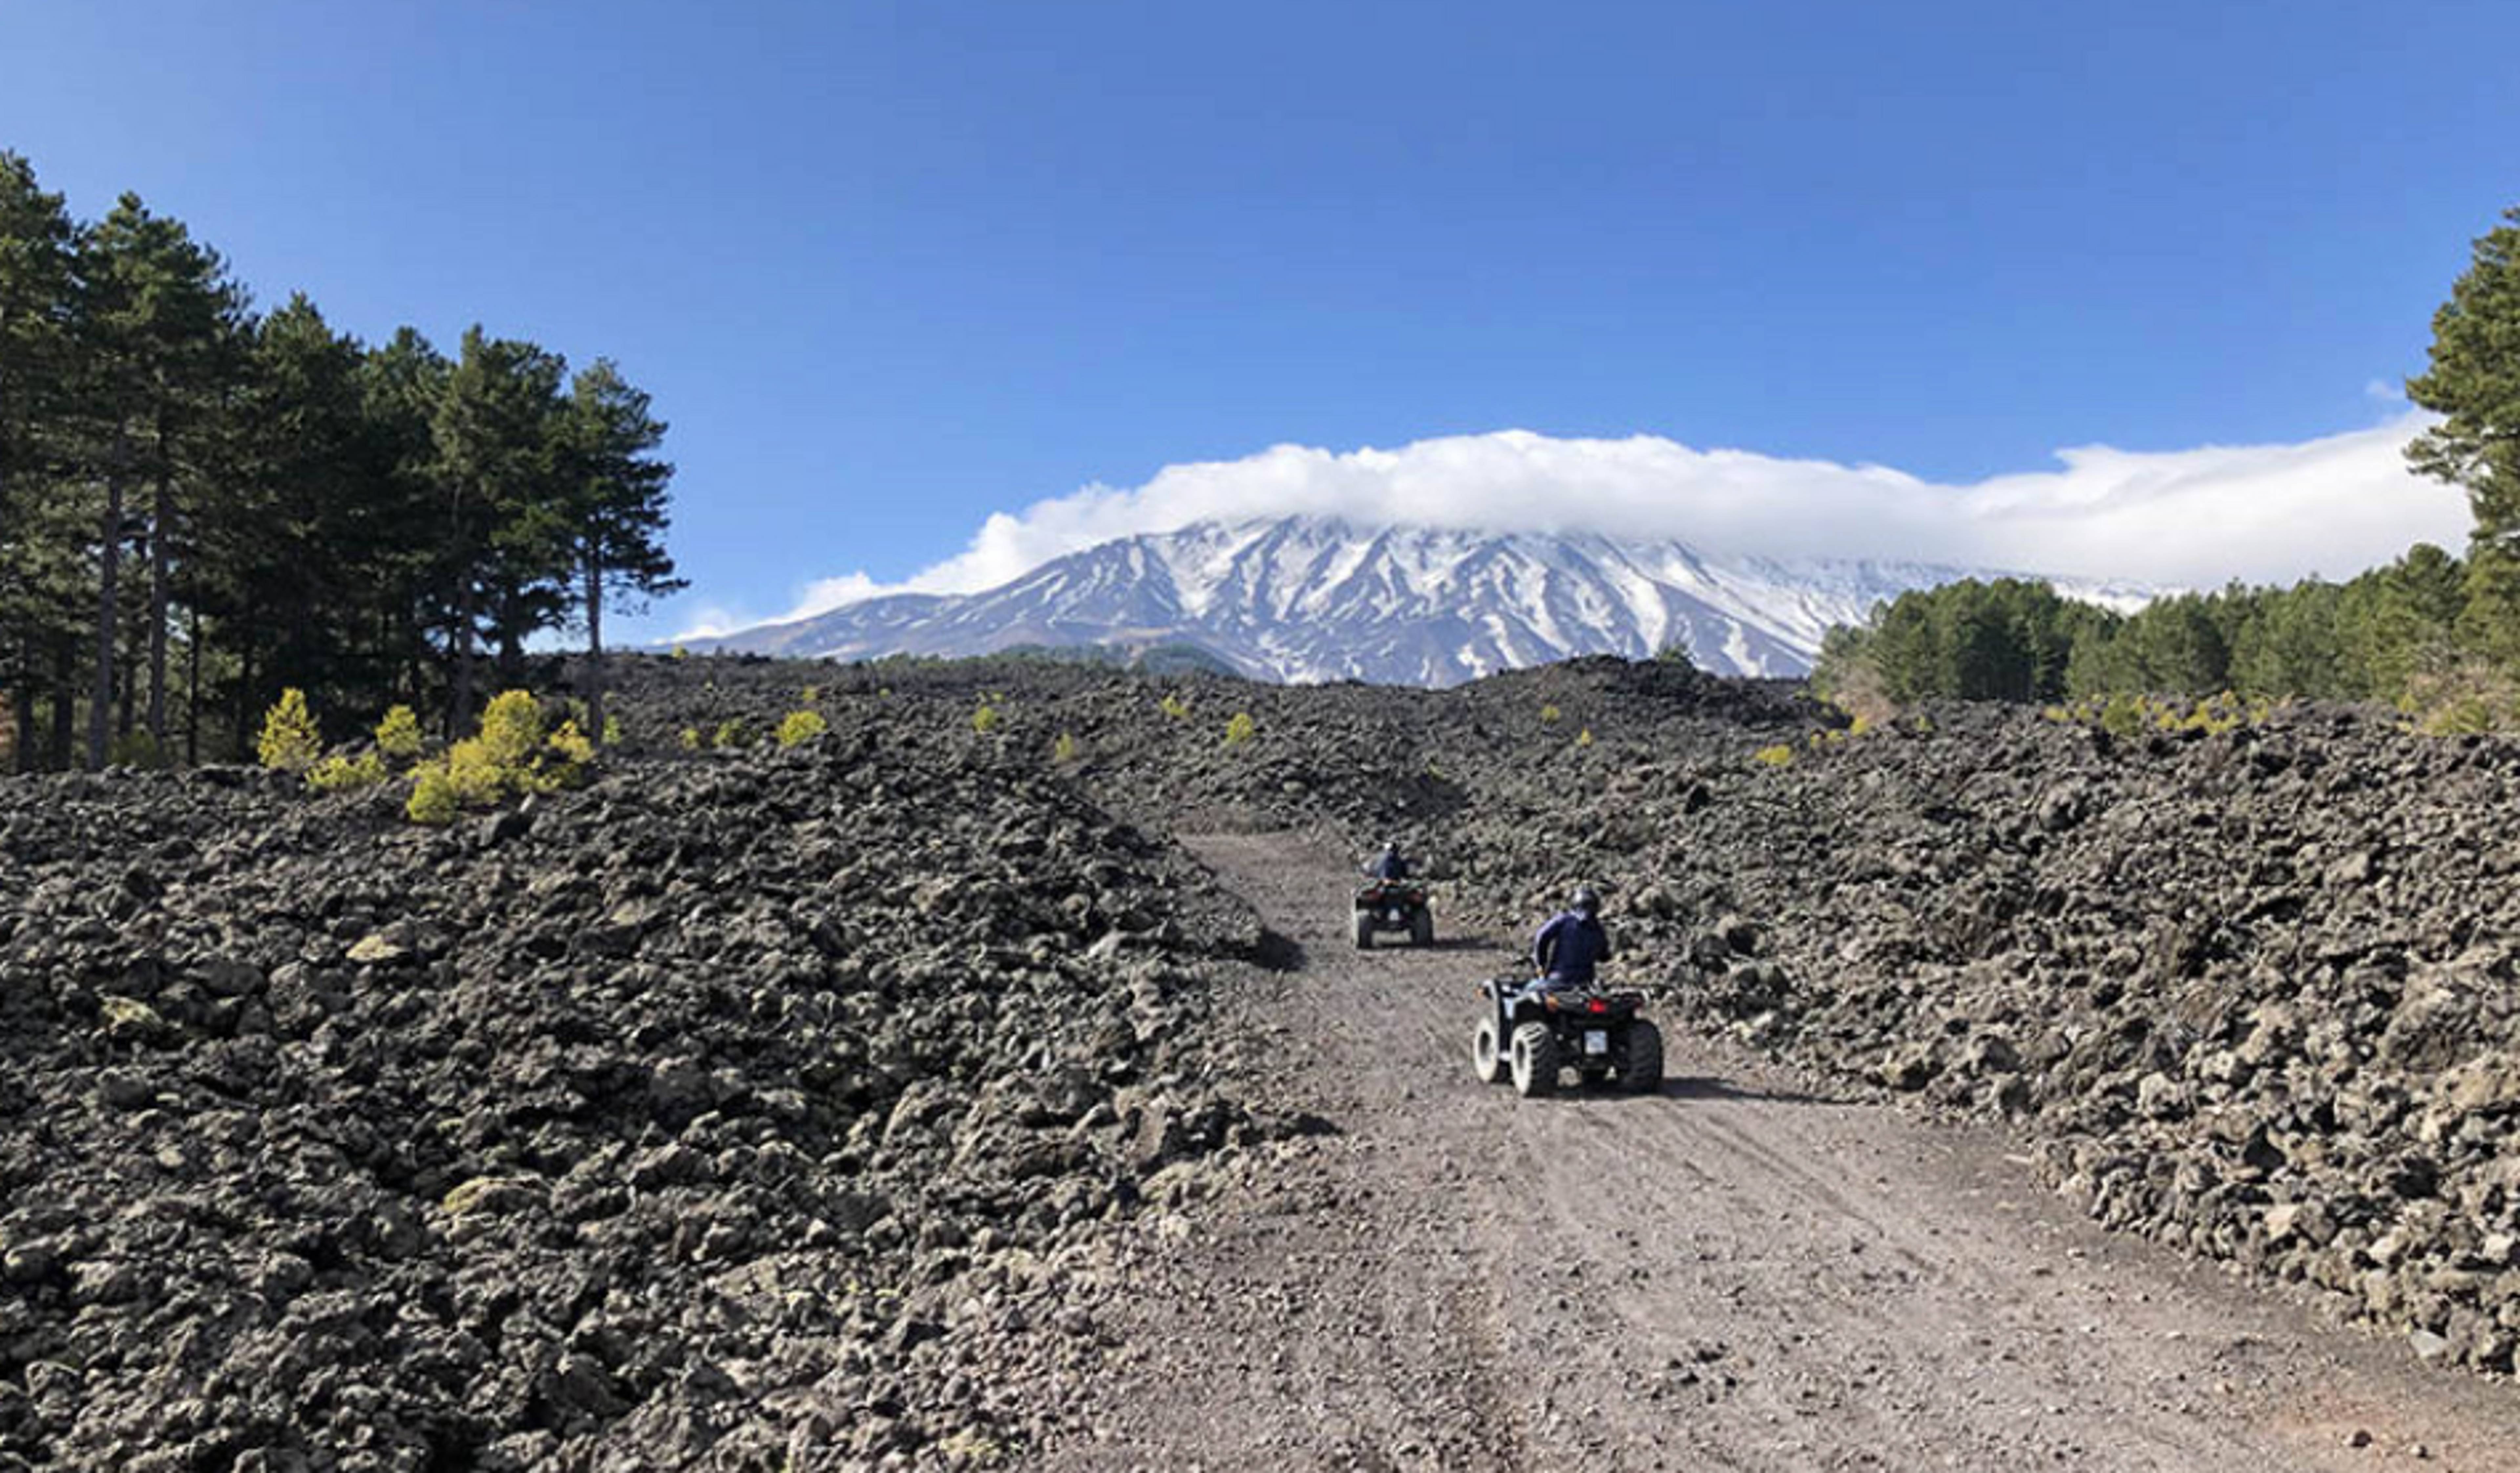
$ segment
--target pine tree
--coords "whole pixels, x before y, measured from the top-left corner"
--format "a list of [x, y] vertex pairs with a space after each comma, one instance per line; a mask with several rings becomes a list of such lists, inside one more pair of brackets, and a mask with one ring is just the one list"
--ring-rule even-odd
[[35, 703], [40, 689], [64, 713], [70, 693], [56, 686], [45, 690], [49, 652], [74, 636], [65, 607], [78, 603], [70, 559], [65, 556], [64, 503], [56, 473], [65, 436], [73, 343], [69, 329], [75, 305], [75, 232], [61, 196], [41, 191], [30, 163], [21, 156], [0, 150], [0, 695], [25, 760], [36, 746]]
[[633, 601], [666, 595], [685, 586], [661, 542], [667, 522], [667, 488], [674, 467], [654, 456], [667, 428], [652, 416], [650, 396], [624, 380], [610, 359], [599, 358], [572, 381], [562, 454], [572, 499], [567, 525], [573, 529], [581, 613], [588, 638], [586, 692], [591, 729], [606, 730], [603, 621], [608, 592]]
[[529, 343], [491, 339], [477, 325], [468, 330], [431, 420], [437, 471], [448, 505], [438, 589], [454, 670], [447, 730], [461, 730], [468, 722], [474, 692], [476, 646], [485, 633], [498, 642], [504, 665], [516, 664], [525, 638], [556, 617], [565, 566], [561, 498], [554, 464], [562, 364], [559, 357]]
[[2446, 418], [2411, 440], [2406, 453], [2416, 471], [2465, 488], [2475, 518], [2475, 545], [2507, 556], [2520, 555], [2520, 207], [2505, 212], [2506, 222], [2473, 243], [2471, 267], [2454, 283], [2451, 299], [2435, 313], [2429, 370], [2406, 383], [2409, 400]]
[[[194, 242], [180, 221], [152, 213], [137, 196], [126, 193], [83, 242], [82, 274], [87, 290], [86, 327], [97, 349], [96, 407], [104, 417], [108, 500], [99, 621], [98, 697], [101, 706], [115, 691], [114, 650], [119, 619], [119, 568], [123, 540], [137, 536], [148, 557], [149, 593], [144, 636], [149, 679], [148, 728], [162, 748], [165, 736], [168, 633], [178, 544], [188, 533], [182, 510], [200, 477], [198, 452], [221, 402], [224, 389], [240, 372], [246, 298], [217, 253]], [[125, 496], [135, 483], [145, 483], [151, 493], [144, 517], [130, 519]], [[91, 711], [90, 762], [104, 762], [104, 715]]]

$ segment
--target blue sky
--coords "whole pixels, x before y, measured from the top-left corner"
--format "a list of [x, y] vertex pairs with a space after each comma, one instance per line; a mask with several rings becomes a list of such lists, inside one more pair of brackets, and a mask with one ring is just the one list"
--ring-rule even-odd
[[2370, 390], [2421, 369], [2430, 314], [2498, 210], [2520, 200], [2519, 7], [2505, 3], [1830, 4], [1134, 3], [38, 4], [0, 0], [0, 136], [88, 216], [130, 188], [223, 250], [266, 302], [302, 288], [341, 326], [375, 337], [407, 320], [447, 345], [472, 320], [584, 358], [614, 355], [673, 423], [678, 554], [698, 588], [643, 627], [785, 610], [815, 580], [857, 571], [891, 584], [962, 552], [989, 514], [1292, 443], [1337, 452], [1514, 429], [1559, 437], [1648, 436], [1789, 460], [1881, 465], [1943, 487], [2053, 469], [2060, 447], [2289, 446], [2370, 428], [2393, 413]]

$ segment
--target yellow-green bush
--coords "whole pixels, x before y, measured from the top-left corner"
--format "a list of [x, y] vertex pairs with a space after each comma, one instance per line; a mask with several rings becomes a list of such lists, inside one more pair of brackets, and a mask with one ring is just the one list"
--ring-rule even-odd
[[1230, 746], [1250, 742], [1256, 734], [1256, 722], [1248, 713], [1237, 713], [1228, 722], [1224, 738], [1225, 743]]
[[378, 750], [384, 758], [399, 761], [413, 760], [420, 757], [424, 748], [424, 739], [419, 721], [412, 708], [406, 705], [396, 705], [387, 712], [376, 729], [375, 736]]
[[1780, 768], [1790, 766], [1795, 759], [1791, 745], [1778, 744], [1762, 749], [1754, 755], [1754, 760], [1768, 766]]
[[1553, 725], [1561, 719], [1562, 713], [1559, 708], [1553, 704], [1546, 704], [1541, 708], [1540, 718], [1544, 725]]
[[1168, 693], [1159, 704], [1159, 710], [1168, 716], [1176, 720], [1188, 720], [1192, 713], [1190, 704], [1178, 693]]
[[604, 723], [601, 738], [603, 746], [613, 747], [621, 745], [625, 739], [623, 727], [617, 714], [608, 713]]
[[529, 785], [538, 791], [552, 791], [577, 785], [583, 781], [595, 758], [594, 743], [583, 733], [576, 720], [565, 720], [546, 738], [540, 751], [536, 754], [528, 774]]
[[1589, 726], [1582, 729], [1576, 739], [1575, 744], [1578, 748], [1590, 748], [1595, 745], [1595, 737]]
[[679, 741], [682, 749], [688, 752], [696, 752], [703, 749], [702, 735], [697, 727], [687, 726], [681, 730]]
[[971, 718], [972, 729], [978, 734], [987, 735], [995, 731], [1001, 723], [1001, 713], [997, 707], [984, 701], [975, 710]]
[[416, 771], [413, 791], [406, 805], [406, 816], [413, 822], [428, 825], [441, 825], [453, 821], [461, 806], [449, 772], [445, 763], [427, 763]]
[[777, 732], [778, 743], [783, 748], [791, 748], [825, 735], [829, 729], [829, 723], [819, 713], [809, 710], [799, 710], [791, 713], [784, 718]]
[[481, 744], [485, 759], [496, 766], [513, 769], [525, 767], [544, 739], [544, 722], [540, 706], [529, 692], [512, 689], [495, 696], [483, 712], [475, 740]]
[[372, 751], [355, 758], [337, 755], [323, 760], [307, 773], [309, 787], [320, 792], [333, 792], [361, 790], [379, 785], [387, 779], [388, 774], [382, 754]]
[[1055, 741], [1052, 754], [1053, 760], [1059, 765], [1073, 765], [1081, 757], [1081, 750], [1075, 737], [1070, 733], [1062, 731]]
[[753, 734], [747, 723], [738, 716], [721, 722], [714, 732], [710, 744], [718, 749], [739, 750], [749, 747], [753, 741]]
[[278, 702], [268, 711], [256, 747], [261, 765], [267, 769], [301, 773], [310, 768], [321, 755], [320, 735], [302, 690], [292, 687], [284, 690]]
[[527, 691], [508, 691], [495, 698], [485, 711], [477, 734], [451, 746], [443, 758], [414, 769], [414, 790], [406, 809], [415, 822], [435, 823], [449, 822], [460, 808], [491, 806], [512, 795], [554, 791], [582, 781], [595, 757], [594, 746], [572, 719], [546, 733], [540, 707]]

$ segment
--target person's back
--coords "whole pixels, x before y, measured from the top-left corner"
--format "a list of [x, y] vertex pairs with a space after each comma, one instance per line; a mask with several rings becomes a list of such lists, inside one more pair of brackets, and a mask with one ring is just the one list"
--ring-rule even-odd
[[1598, 963], [1612, 954], [1606, 930], [1598, 918], [1598, 897], [1588, 888], [1579, 890], [1570, 908], [1555, 915], [1540, 929], [1534, 940], [1533, 956], [1535, 967], [1549, 986], [1575, 988], [1592, 987]]
[[1372, 878], [1386, 882], [1404, 882], [1408, 876], [1408, 864], [1395, 846], [1386, 845], [1380, 854], [1367, 866], [1367, 871]]

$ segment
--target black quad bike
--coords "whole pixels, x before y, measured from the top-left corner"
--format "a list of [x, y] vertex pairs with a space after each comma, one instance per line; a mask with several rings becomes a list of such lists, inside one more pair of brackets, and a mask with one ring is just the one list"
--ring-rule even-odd
[[1527, 1098], [1553, 1093], [1565, 1069], [1573, 1068], [1585, 1084], [1598, 1086], [1615, 1078], [1621, 1087], [1632, 1093], [1657, 1093], [1663, 1082], [1663, 1041], [1656, 1025], [1639, 1015], [1644, 998], [1638, 992], [1576, 988], [1526, 993], [1523, 979], [1506, 978], [1480, 984], [1482, 1010], [1471, 1048], [1474, 1071], [1483, 1083], [1511, 1082], [1517, 1094]]
[[1424, 887], [1402, 881], [1375, 880], [1357, 891], [1354, 901], [1354, 941], [1357, 950], [1371, 949], [1375, 933], [1382, 931], [1406, 931], [1414, 946], [1430, 946], [1434, 940], [1432, 913]]

